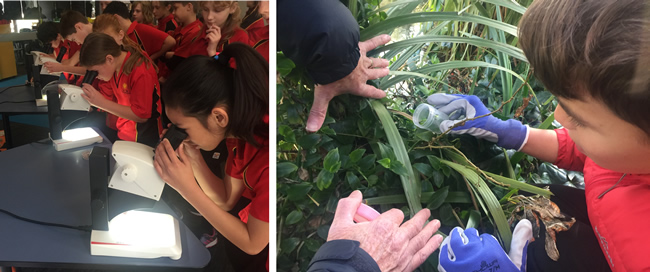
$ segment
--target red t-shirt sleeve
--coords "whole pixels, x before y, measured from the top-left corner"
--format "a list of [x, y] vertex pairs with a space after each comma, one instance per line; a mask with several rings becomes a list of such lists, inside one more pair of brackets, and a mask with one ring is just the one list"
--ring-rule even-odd
[[136, 25], [136, 30], [141, 37], [145, 48], [148, 54], [152, 55], [161, 50], [163, 44], [165, 40], [169, 35], [168, 34], [153, 27], [143, 24]]
[[253, 190], [255, 194], [251, 201], [249, 215], [250, 215], [257, 219], [269, 223], [269, 176], [268, 167], [262, 171], [258, 181]]
[[555, 129], [556, 134], [557, 132], [558, 148], [558, 156], [554, 164], [561, 168], [574, 171], [583, 171], [584, 166], [586, 158], [586, 156], [579, 151], [573, 140], [569, 137], [568, 132], [565, 128]]
[[228, 138], [227, 137], [226, 142], [228, 150], [228, 160], [227, 158], [225, 173], [231, 177], [237, 179], [243, 179], [243, 169], [241, 169], [241, 165], [237, 165], [236, 155], [237, 149], [243, 149], [240, 146], [240, 141], [236, 139]]
[[130, 76], [131, 91], [130, 96], [131, 109], [138, 117], [147, 119], [151, 117], [152, 111], [153, 94], [156, 84], [155, 80], [149, 76], [145, 69], [144, 65], [143, 63], [140, 67], [134, 68]]

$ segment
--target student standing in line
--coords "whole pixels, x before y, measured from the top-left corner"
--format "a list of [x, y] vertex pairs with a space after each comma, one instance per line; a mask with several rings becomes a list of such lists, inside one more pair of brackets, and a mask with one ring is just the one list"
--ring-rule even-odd
[[61, 35], [64, 39], [70, 41], [68, 44], [70, 47], [68, 53], [70, 57], [62, 63], [48, 62], [43, 65], [48, 69], [49, 72], [64, 72], [79, 75], [76, 80], [70, 77], [69, 81], [78, 82], [80, 83], [82, 79], [82, 75], [85, 75], [86, 69], [82, 67], [78, 66], [79, 62], [79, 53], [80, 47], [87, 35], [92, 32], [92, 26], [84, 15], [77, 11], [67, 11], [62, 14], [60, 24], [59, 26]]
[[[189, 136], [175, 152], [166, 139], [157, 147], [153, 166], [163, 179], [192, 205], [219, 232], [226, 238], [226, 254], [236, 271], [268, 271], [269, 213], [269, 179], [268, 100], [269, 96], [268, 81], [268, 65], [261, 55], [246, 44], [235, 43], [226, 46], [218, 57], [192, 56], [183, 62], [167, 81], [163, 95], [167, 104], [165, 110], [173, 124], [186, 131]], [[217, 178], [209, 169], [199, 150], [212, 150], [223, 141], [227, 143], [228, 153], [225, 179]], [[228, 213], [242, 197], [252, 200], [250, 204], [239, 213], [239, 218]], [[230, 66], [233, 58], [236, 66]]]
[[153, 27], [130, 20], [131, 16], [127, 7], [123, 2], [116, 1], [109, 4], [103, 12], [105, 14], [113, 14], [118, 20], [129, 38], [135, 42], [149, 55], [152, 60], [155, 60], [174, 47], [175, 42], [173, 38], [167, 34]]
[[84, 84], [82, 88], [84, 92], [83, 97], [92, 105], [113, 114], [118, 117], [116, 124], [119, 139], [143, 143], [153, 147], [157, 144], [162, 127], [160, 120], [161, 109], [159, 84], [157, 80], [156, 67], [148, 56], [139, 48], [127, 45], [119, 45], [114, 38], [106, 34], [94, 32], [88, 35], [81, 51], [80, 64], [88, 69], [98, 71], [97, 79], [101, 81], [99, 88], [101, 93], [91, 85]]

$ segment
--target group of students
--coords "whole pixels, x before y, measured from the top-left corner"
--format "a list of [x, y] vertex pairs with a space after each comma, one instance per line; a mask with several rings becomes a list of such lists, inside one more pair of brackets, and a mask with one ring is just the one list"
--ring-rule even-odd
[[[259, 254], [268, 247], [269, 236], [268, 181], [268, 132], [269, 128], [268, 111], [268, 26], [258, 9], [269, 2], [250, 2], [243, 24], [238, 1], [220, 1], [134, 2], [132, 12], [124, 2], [114, 1], [105, 6], [102, 13], [91, 24], [83, 14], [76, 11], [68, 11], [62, 14], [60, 23], [44, 22], [38, 28], [38, 39], [53, 47], [55, 56], [67, 49], [61, 63], [48, 62], [43, 65], [51, 72], [64, 72], [69, 83], [80, 85], [87, 70], [97, 71], [97, 76], [92, 84], [82, 84], [84, 98], [94, 107], [93, 111], [105, 113], [106, 126], [116, 131], [117, 139], [139, 142], [156, 148], [154, 165], [160, 176], [206, 219], [228, 242], [253, 259], [265, 258], [263, 262], [253, 261], [243, 263], [262, 265], [261, 269], [268, 269], [268, 254]], [[210, 169], [211, 160], [206, 161], [199, 150], [211, 151], [221, 144], [227, 147], [225, 174], [216, 176]], [[160, 136], [171, 123], [185, 130], [189, 137], [174, 151], [167, 140], [160, 142]], [[243, 197], [251, 201], [237, 216], [228, 213]], [[157, 27], [146, 20], [151, 14], [157, 19]]]

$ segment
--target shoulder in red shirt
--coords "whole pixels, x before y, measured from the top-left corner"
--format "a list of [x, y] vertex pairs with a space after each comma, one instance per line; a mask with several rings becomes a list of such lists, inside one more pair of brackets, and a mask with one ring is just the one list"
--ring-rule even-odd
[[[258, 137], [254, 138], [262, 145], [258, 148], [241, 139], [230, 138], [226, 139], [226, 143], [229, 153], [226, 165], [226, 174], [233, 178], [243, 180], [246, 188], [242, 195], [251, 199], [250, 207], [245, 208], [248, 213], [257, 219], [269, 223], [269, 140]], [[240, 218], [246, 223], [249, 219], [240, 212]]]
[[158, 20], [158, 24], [157, 26], [158, 30], [162, 31], [172, 36], [174, 35], [174, 32], [178, 26], [178, 24], [175, 20], [173, 14], [171, 14], [167, 16]]
[[165, 39], [170, 35], [153, 27], [148, 25], [140, 24], [134, 20], [127, 31], [127, 35], [135, 42], [139, 44], [143, 50], [150, 56], [156, 53], [161, 50], [163, 44]]
[[174, 55], [179, 57], [186, 58], [190, 56], [193, 43], [195, 43], [200, 37], [203, 31], [203, 23], [199, 20], [197, 20], [192, 23], [181, 27], [183, 28], [177, 28], [175, 32], [174, 37], [176, 40], [176, 47], [174, 51]]
[[142, 143], [153, 146], [157, 143], [159, 134], [162, 130], [162, 126], [160, 118], [162, 110], [160, 98], [160, 87], [154, 67], [143, 63], [138, 66], [134, 67], [128, 75], [123, 72], [124, 65], [131, 56], [130, 51], [126, 57], [119, 73], [115, 73], [113, 77], [107, 82], [103, 82], [100, 87], [100, 92], [108, 99], [116, 102], [121, 105], [130, 107], [134, 114], [141, 118], [148, 119], [143, 123], [139, 123], [124, 118], [118, 117], [116, 124], [118, 132], [118, 137], [122, 140], [133, 141]]

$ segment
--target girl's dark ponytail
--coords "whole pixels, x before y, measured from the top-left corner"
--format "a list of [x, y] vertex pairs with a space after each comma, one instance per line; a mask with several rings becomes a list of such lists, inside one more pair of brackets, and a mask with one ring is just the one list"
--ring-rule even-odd
[[192, 56], [183, 61], [172, 74], [163, 86], [162, 95], [166, 107], [179, 109], [187, 116], [197, 117], [207, 128], [207, 117], [216, 105], [226, 105], [229, 118], [229, 122], [226, 133], [245, 140], [256, 146], [261, 145], [254, 136], [268, 137], [269, 86], [268, 63], [260, 54], [248, 45], [241, 43], [234, 43], [226, 46], [217, 58], [202, 56]]

